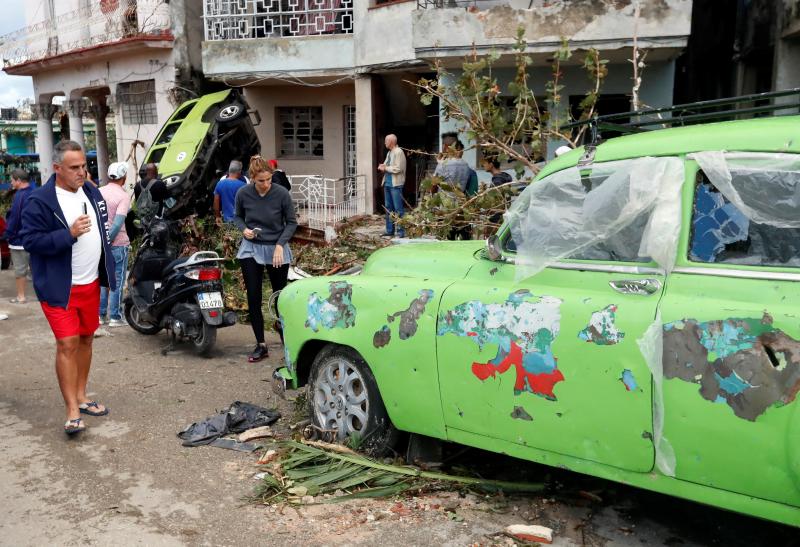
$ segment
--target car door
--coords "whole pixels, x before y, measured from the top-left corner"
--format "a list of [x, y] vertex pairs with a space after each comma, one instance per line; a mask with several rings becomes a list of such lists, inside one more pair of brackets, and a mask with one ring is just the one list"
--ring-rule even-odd
[[[692, 215], [683, 237], [677, 266], [670, 278], [662, 305], [663, 335], [663, 365], [664, 437], [675, 453], [675, 475], [679, 479], [800, 507], [800, 404], [795, 400], [800, 386], [800, 175], [800, 157], [789, 155], [750, 155], [737, 161], [734, 154], [716, 163], [705, 161], [706, 169], [697, 172], [697, 182], [684, 188], [686, 209]], [[739, 187], [738, 206], [716, 186], [720, 169], [724, 180], [730, 172], [731, 182], [722, 181], [723, 186]], [[769, 220], [769, 225], [753, 219]]]
[[[492, 261], [481, 255], [466, 277], [446, 289], [439, 311], [437, 352], [444, 419], [449, 438], [460, 440], [476, 435], [634, 471], [650, 471], [654, 464], [651, 374], [636, 342], [654, 320], [665, 277], [653, 261], [637, 261], [637, 251], [649, 214], [644, 214], [619, 234], [548, 267], [533, 276], [518, 280], [517, 264]], [[509, 260], [517, 259], [513, 241], [506, 242]], [[555, 211], [563, 210], [557, 197], [549, 206]], [[586, 192], [601, 184], [603, 179], [586, 184]]]

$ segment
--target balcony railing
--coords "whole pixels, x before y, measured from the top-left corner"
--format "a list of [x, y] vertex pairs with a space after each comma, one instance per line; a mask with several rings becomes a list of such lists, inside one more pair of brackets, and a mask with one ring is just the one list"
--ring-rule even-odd
[[88, 6], [68, 12], [56, 12], [53, 19], [49, 18], [4, 36], [0, 37], [0, 54], [5, 68], [77, 50], [115, 42], [127, 38], [169, 34], [171, 27], [170, 6], [162, 0], [105, 0], [101, 2], [93, 2]]
[[205, 39], [209, 41], [238, 39], [296, 37], [338, 34], [351, 34], [353, 30], [353, 0], [204, 0]]

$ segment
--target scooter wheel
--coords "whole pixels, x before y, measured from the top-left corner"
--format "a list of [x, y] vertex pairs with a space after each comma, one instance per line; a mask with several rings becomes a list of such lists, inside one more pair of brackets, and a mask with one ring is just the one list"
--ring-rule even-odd
[[217, 330], [215, 326], [209, 325], [205, 322], [203, 322], [200, 331], [196, 337], [192, 339], [193, 346], [196, 353], [201, 356], [208, 356], [210, 353], [216, 341]]
[[133, 329], [142, 334], [149, 335], [157, 334], [161, 329], [158, 325], [154, 325], [141, 319], [139, 312], [135, 305], [130, 300], [124, 303], [124, 314], [127, 322]]

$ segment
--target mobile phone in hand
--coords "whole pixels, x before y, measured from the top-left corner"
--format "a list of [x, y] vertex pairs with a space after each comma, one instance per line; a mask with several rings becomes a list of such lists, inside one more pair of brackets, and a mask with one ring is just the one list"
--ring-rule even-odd
[[254, 234], [258, 234], [261, 230], [262, 232], [262, 228], [258, 227], [256, 227], [251, 230]]
[[87, 205], [84, 201], [84, 203], [82, 203], [82, 207], [83, 215], [87, 215], [88, 213]]

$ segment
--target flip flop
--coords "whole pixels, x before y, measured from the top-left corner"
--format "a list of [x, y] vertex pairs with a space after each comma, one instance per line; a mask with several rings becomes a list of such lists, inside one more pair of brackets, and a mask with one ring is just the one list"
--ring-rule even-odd
[[79, 409], [80, 413], [85, 414], [92, 416], [104, 416], [109, 413], [109, 409], [105, 408], [102, 410], [92, 410], [99, 408], [99, 404], [94, 401], [90, 401], [79, 405]]
[[10, 303], [19, 304], [26, 304], [28, 300], [26, 299], [13, 298], [9, 300]]
[[76, 419], [68, 420], [65, 424], [64, 429], [65, 433], [69, 436], [71, 436], [81, 432], [86, 429], [82, 419], [78, 418]]

